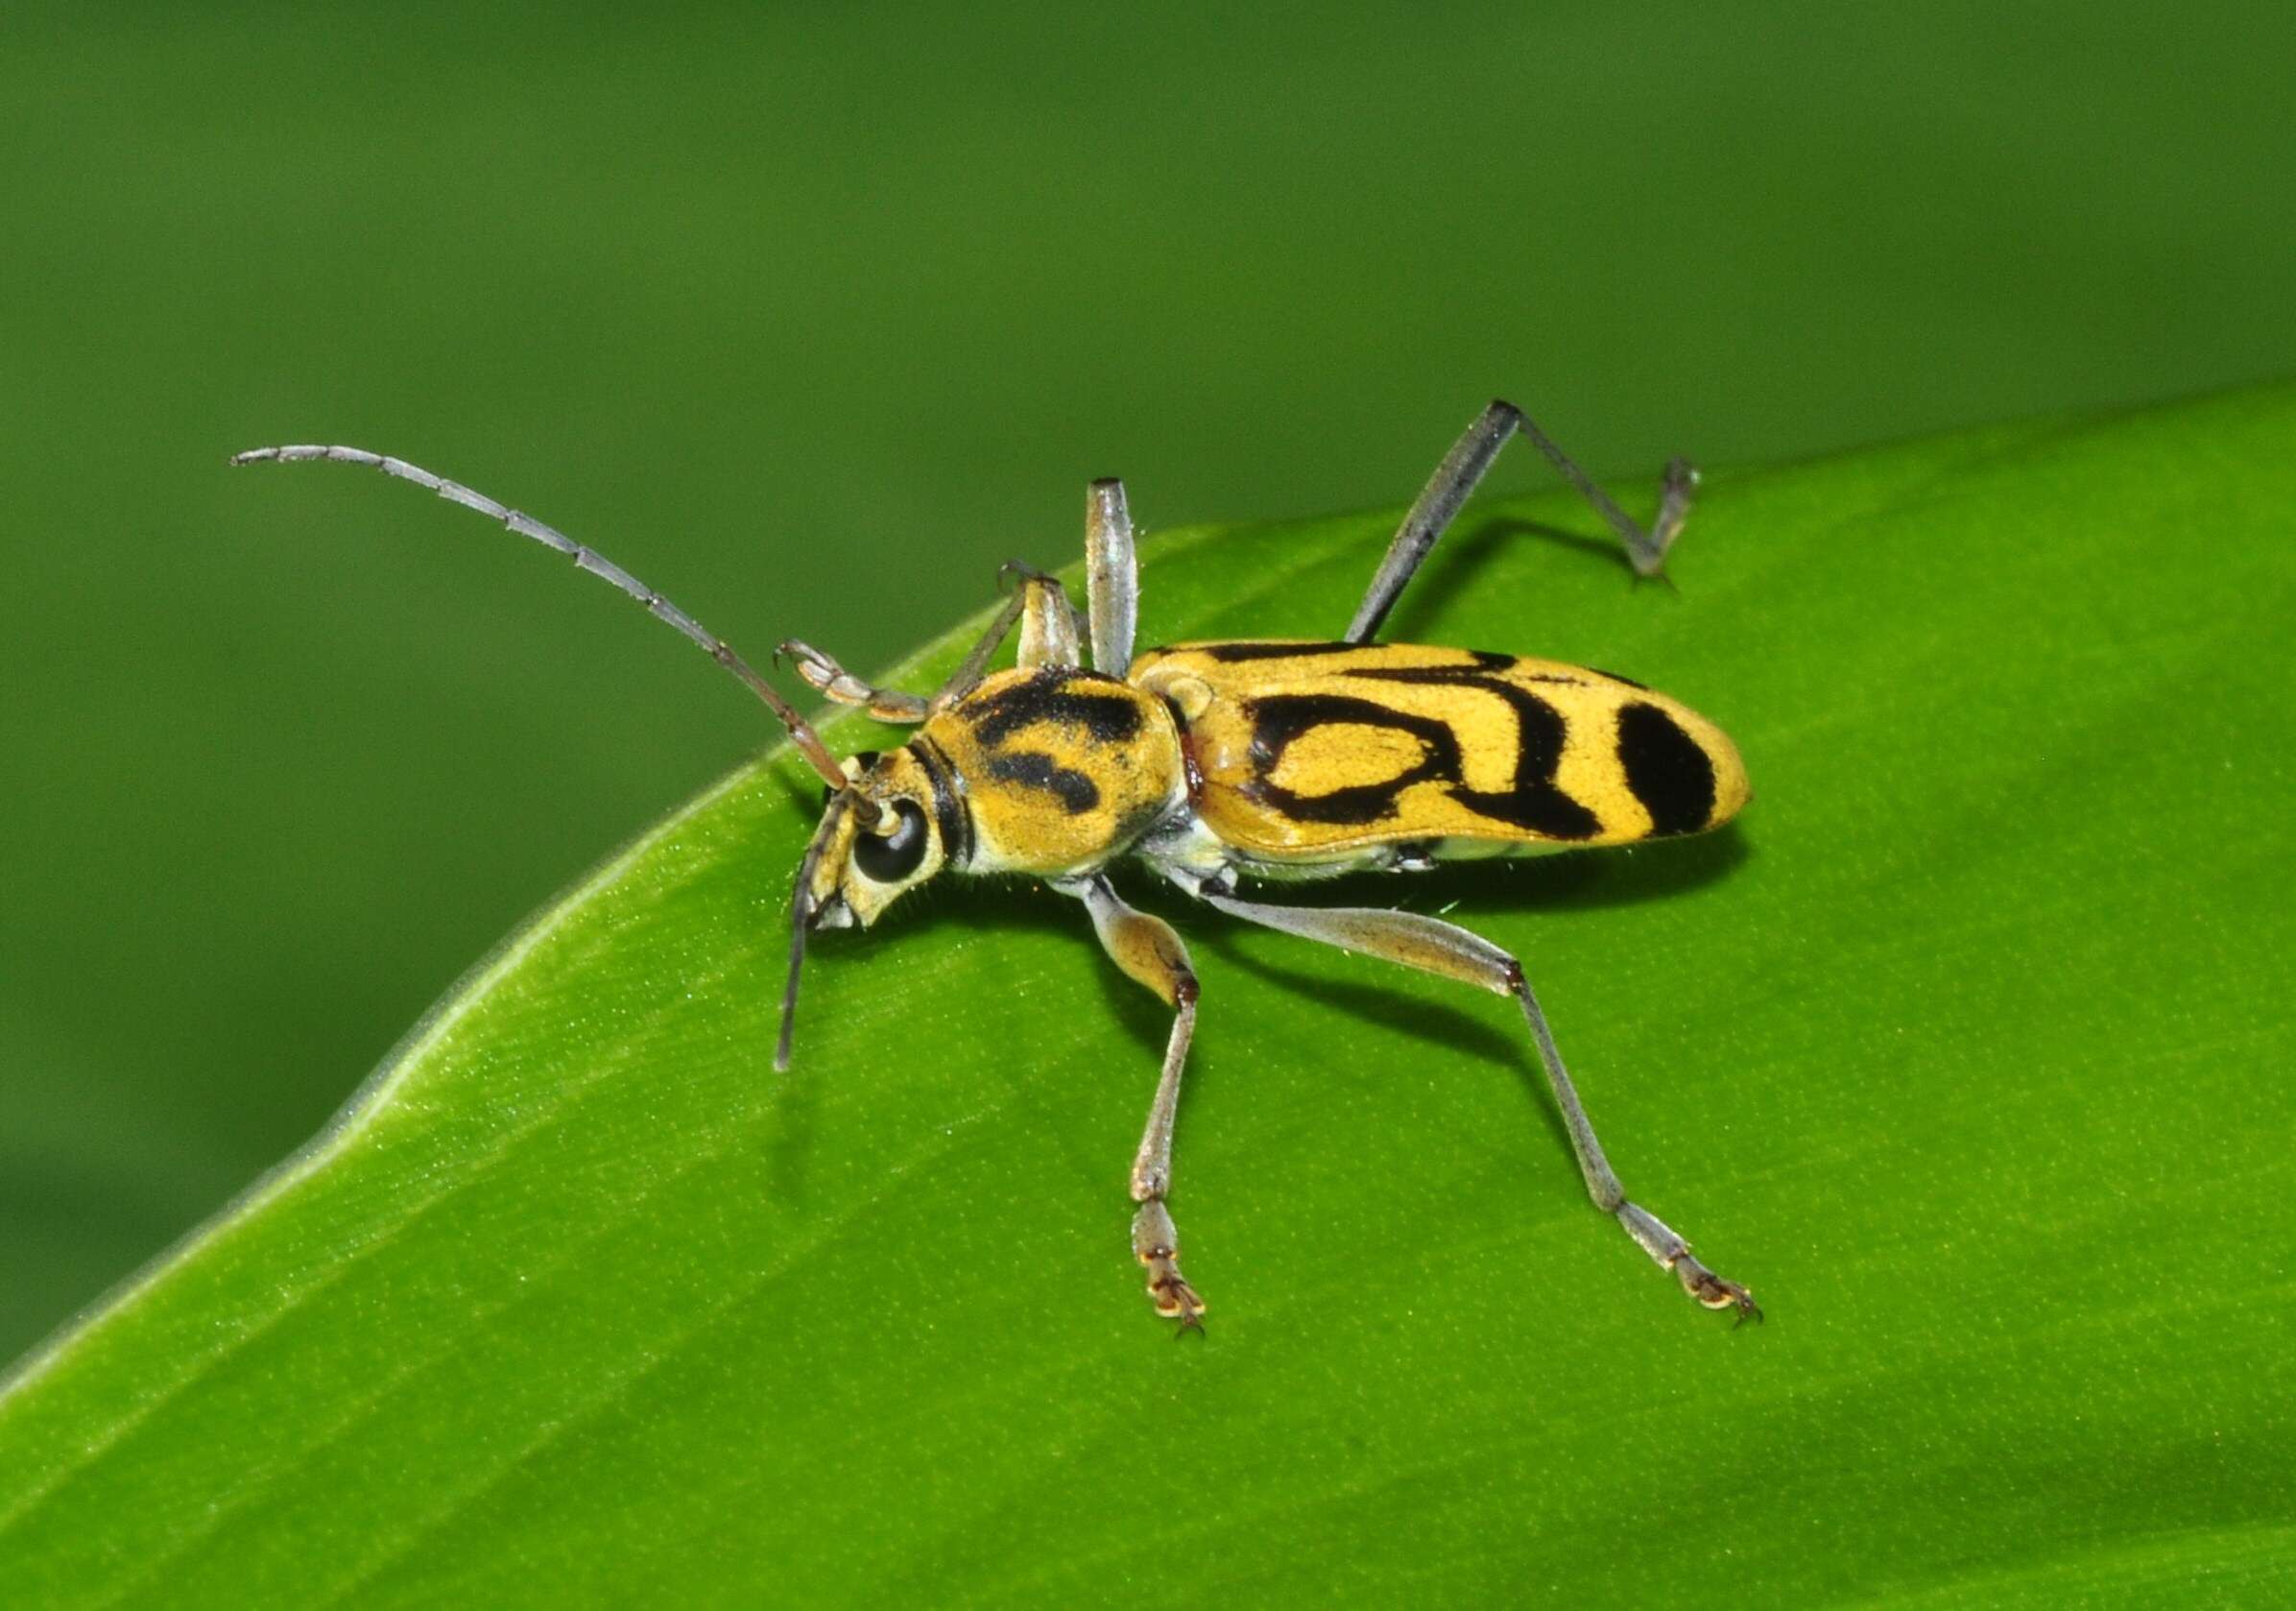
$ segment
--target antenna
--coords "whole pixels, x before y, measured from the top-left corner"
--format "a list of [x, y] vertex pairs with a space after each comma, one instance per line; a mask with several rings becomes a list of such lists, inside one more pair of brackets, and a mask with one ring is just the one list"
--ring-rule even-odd
[[[536, 519], [468, 487], [439, 476], [403, 460], [350, 446], [300, 445], [255, 448], [236, 454], [229, 461], [234, 467], [257, 463], [338, 462], [368, 467], [429, 490], [443, 498], [494, 518], [509, 529], [571, 558], [578, 568], [603, 579], [640, 603], [653, 615], [678, 631], [750, 687], [782, 724], [799, 750], [825, 782], [842, 796], [851, 785], [839, 761], [801, 714], [728, 644], [682, 610], [597, 552]], [[853, 805], [865, 826], [875, 822], [875, 804], [854, 796]]]

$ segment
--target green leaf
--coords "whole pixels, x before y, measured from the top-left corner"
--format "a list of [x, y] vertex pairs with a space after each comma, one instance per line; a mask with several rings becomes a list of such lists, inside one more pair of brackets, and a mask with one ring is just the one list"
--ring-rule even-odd
[[[0, 1403], [0, 1604], [1365, 1602], [2063, 1604], [2254, 1601], [2296, 1572], [2296, 1286], [2280, 1223], [2292, 1195], [2287, 872], [2296, 390], [2119, 419], [2008, 427], [1710, 482], [1674, 563], [1679, 590], [1637, 585], [1566, 493], [1472, 512], [1391, 622], [1391, 636], [1577, 658], [1651, 681], [1721, 720], [1743, 747], [1758, 797], [1736, 830], [1703, 839], [1309, 892], [1448, 909], [1524, 956], [1628, 1187], [1764, 1300], [1771, 1323], [1738, 1331], [1694, 1307], [1588, 1204], [1507, 1003], [1230, 923], [1131, 884], [1187, 933], [1206, 990], [1173, 1200], [1211, 1330], [1177, 1345], [1140, 1294], [1123, 1183], [1165, 1028], [1162, 1011], [1102, 959], [1074, 903], [1029, 886], [945, 888], [815, 952], [791, 1075], [770, 1072], [785, 889], [814, 796], [786, 756], [737, 774], [613, 858], [459, 986], [327, 1136], [21, 1369]], [[1147, 547], [1145, 637], [1327, 634], [1343, 623], [1393, 523], [1391, 514], [1170, 536]], [[952, 662], [962, 632], [903, 668], [912, 686]]]

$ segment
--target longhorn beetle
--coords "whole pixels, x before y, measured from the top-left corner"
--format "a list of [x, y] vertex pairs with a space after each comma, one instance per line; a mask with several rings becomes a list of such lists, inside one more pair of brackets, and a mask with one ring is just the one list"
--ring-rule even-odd
[[[1409, 510], [1343, 636], [1331, 641], [1261, 639], [1198, 642], [1135, 652], [1137, 585], [1133, 526], [1120, 481], [1094, 481], [1087, 495], [1087, 613], [1081, 622], [1060, 581], [1016, 565], [1016, 592], [953, 675], [930, 696], [873, 686], [795, 639], [777, 650], [819, 694], [919, 733], [897, 751], [838, 758], [794, 708], [725, 641], [597, 552], [483, 494], [395, 458], [338, 445], [251, 449], [231, 463], [327, 460], [372, 467], [490, 517], [621, 589], [750, 685], [826, 785], [824, 814], [797, 872], [776, 1069], [788, 1068], [800, 973], [810, 930], [871, 925], [900, 896], [942, 872], [1032, 875], [1083, 903], [1110, 958], [1176, 1013], [1131, 1182], [1134, 1249], [1158, 1313], [1192, 1328], [1207, 1307], [1184, 1274], [1169, 1205], [1175, 1112], [1199, 997], [1187, 950], [1169, 925], [1124, 903], [1108, 872], [1127, 855], [1229, 916], [1511, 996], [1520, 1007], [1593, 1201], [1702, 1306], [1760, 1317], [1750, 1292], [1693, 1259], [1685, 1238], [1626, 1196], [1585, 1113], [1542, 1010], [1516, 958], [1463, 927], [1404, 910], [1269, 904], [1238, 898], [1238, 879], [1301, 880], [1358, 870], [1424, 871], [1441, 860], [1557, 851], [1699, 832], [1727, 823], [1750, 798], [1741, 759], [1723, 732], [1681, 704], [1626, 678], [1565, 663], [1495, 653], [1374, 642], [1390, 609], [1512, 434], [1525, 435], [1615, 531], [1637, 574], [1656, 576], [1688, 512], [1696, 475], [1684, 459], [1668, 465], [1651, 530], [1640, 528], [1529, 419], [1501, 399], [1468, 427]], [[992, 673], [990, 659], [1017, 625], [1016, 665]]]

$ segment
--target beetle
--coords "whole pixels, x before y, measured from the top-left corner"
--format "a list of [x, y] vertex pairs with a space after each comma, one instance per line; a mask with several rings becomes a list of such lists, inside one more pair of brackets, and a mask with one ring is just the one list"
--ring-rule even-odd
[[[1614, 529], [1638, 575], [1657, 576], [1688, 514], [1697, 475], [1684, 459], [1668, 465], [1651, 528], [1637, 524], [1519, 408], [1495, 399], [1453, 445], [1406, 514], [1352, 617], [1339, 638], [1202, 641], [1135, 652], [1137, 579], [1134, 528], [1120, 481], [1093, 481], [1087, 495], [1087, 609], [1082, 620], [1058, 579], [1014, 564], [1014, 594], [952, 676], [930, 696], [874, 686], [798, 639], [777, 650], [814, 691], [917, 734], [898, 750], [839, 758], [775, 686], [701, 623], [592, 549], [484, 494], [396, 458], [338, 445], [252, 448], [231, 463], [330, 461], [369, 466], [490, 517], [619, 588], [740, 679], [770, 709], [825, 785], [824, 812], [796, 874], [776, 1069], [788, 1069], [805, 942], [815, 929], [871, 926], [906, 893], [941, 874], [1032, 876], [1082, 903], [1112, 961], [1173, 1010], [1173, 1023], [1145, 1129], [1131, 1168], [1132, 1245], [1157, 1313], [1196, 1329], [1207, 1306], [1183, 1270], [1170, 1208], [1174, 1121], [1200, 994], [1186, 948], [1169, 925], [1120, 899], [1109, 869], [1128, 857], [1228, 916], [1510, 996], [1521, 1010], [1592, 1201], [1701, 1305], [1759, 1319], [1752, 1293], [1694, 1259], [1685, 1238], [1627, 1196], [1596, 1138], [1536, 996], [1516, 957], [1462, 926], [1401, 909], [1293, 905], [1241, 899], [1239, 880], [1297, 881], [1362, 871], [1419, 872], [1452, 859], [1625, 844], [1718, 829], [1751, 798], [1740, 755], [1720, 729], [1681, 703], [1614, 673], [1510, 654], [1375, 642], [1390, 609], [1510, 438], [1524, 435]], [[1016, 664], [991, 671], [996, 649], [1017, 630]]]

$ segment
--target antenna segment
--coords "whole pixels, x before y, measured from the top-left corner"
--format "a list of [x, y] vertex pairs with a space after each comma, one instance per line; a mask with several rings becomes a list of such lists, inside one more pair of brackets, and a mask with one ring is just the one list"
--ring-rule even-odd
[[[650, 614], [678, 631], [751, 688], [781, 723], [798, 748], [825, 783], [842, 794], [850, 786], [842, 765], [801, 715], [758, 673], [726, 642], [674, 604], [601, 554], [551, 527], [483, 493], [400, 459], [350, 446], [300, 445], [255, 448], [233, 455], [231, 465], [324, 461], [364, 466], [426, 489], [443, 498], [495, 519], [511, 530], [570, 558], [579, 569], [603, 579], [644, 606]], [[875, 817], [873, 803], [855, 798], [854, 806], [867, 823]]]

